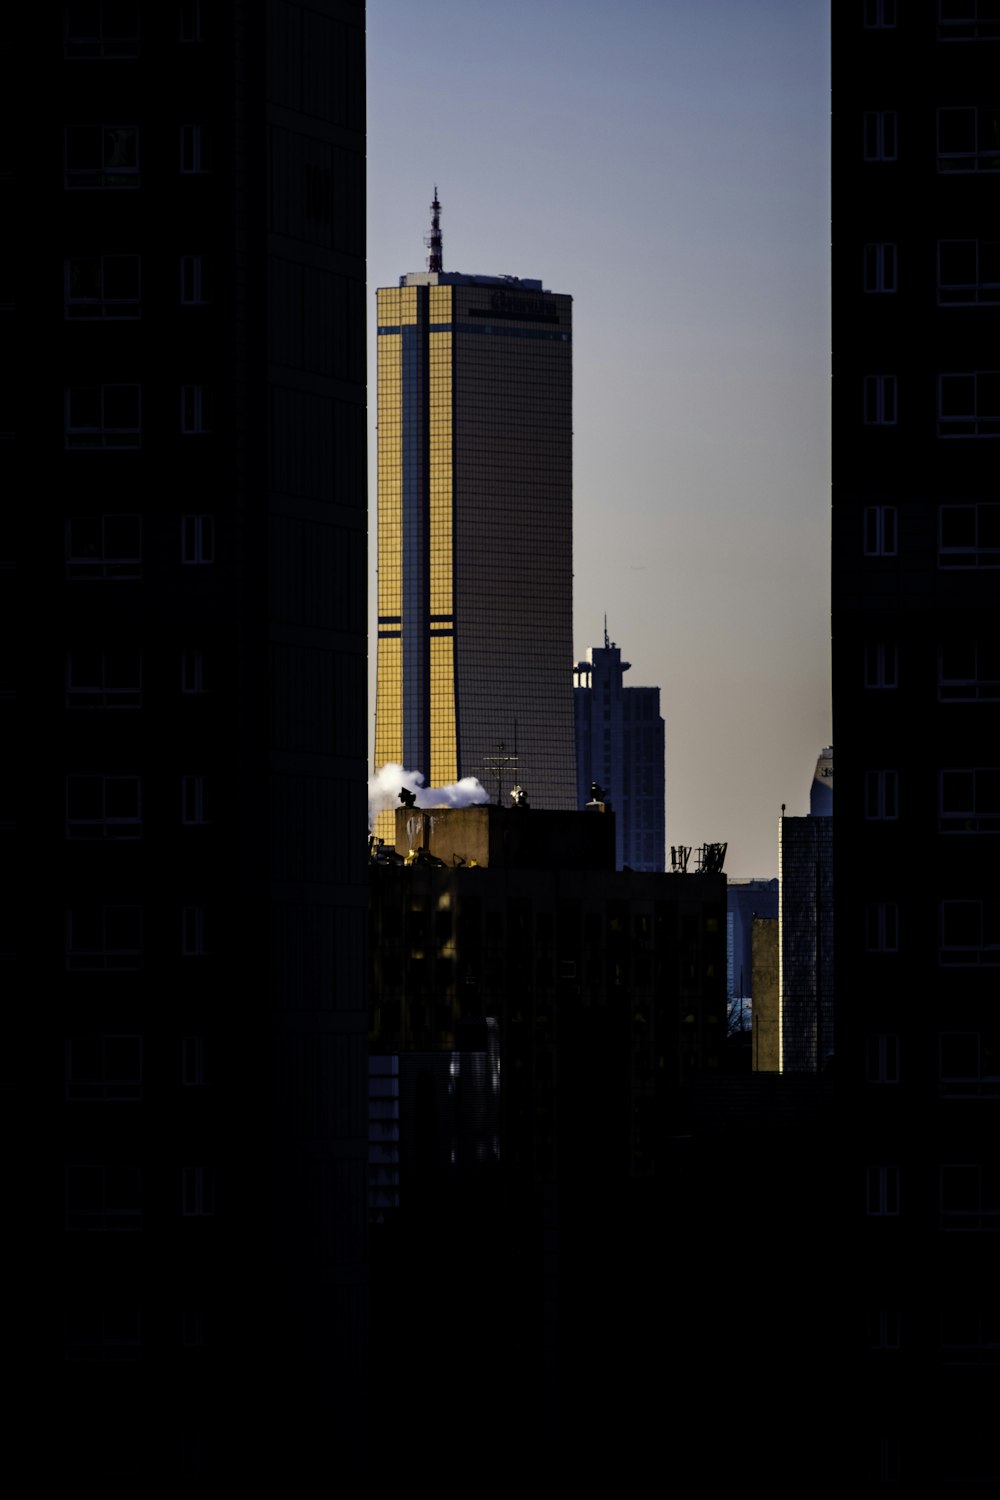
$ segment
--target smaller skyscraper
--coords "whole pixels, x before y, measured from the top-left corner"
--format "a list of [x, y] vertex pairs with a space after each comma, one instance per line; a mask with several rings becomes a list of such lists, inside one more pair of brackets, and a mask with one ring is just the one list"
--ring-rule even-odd
[[810, 790], [810, 816], [832, 816], [833, 804], [833, 779], [834, 773], [833, 746], [823, 748], [818, 758]]
[[586, 660], [574, 667], [574, 691], [578, 800], [581, 809], [597, 795], [591, 790], [597, 783], [616, 814], [616, 867], [654, 873], [664, 871], [665, 841], [665, 795], [664, 722], [660, 714], [659, 687], [624, 687], [623, 676], [632, 664], [622, 660], [619, 647], [609, 640], [605, 625], [604, 647], [588, 648]]
[[834, 1050], [833, 868], [833, 823], [832, 819], [833, 749], [829, 746], [820, 752], [810, 790], [811, 813], [805, 817], [782, 816], [779, 821], [779, 908], [780, 1072], [820, 1072], [831, 1061]]
[[780, 1072], [821, 1072], [834, 1054], [833, 893], [833, 827], [831, 817], [782, 817], [779, 822], [779, 904]]

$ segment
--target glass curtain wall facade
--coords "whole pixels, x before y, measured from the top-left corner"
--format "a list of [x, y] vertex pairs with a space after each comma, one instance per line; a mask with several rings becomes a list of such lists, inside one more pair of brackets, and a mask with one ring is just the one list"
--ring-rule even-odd
[[398, 287], [378, 290], [378, 653], [375, 766], [400, 762], [437, 787], [474, 775], [495, 795], [494, 763], [501, 743], [508, 762], [503, 790], [520, 780], [534, 806], [569, 809], [575, 806], [575, 756], [572, 695], [564, 663], [572, 660], [572, 448], [571, 297], [544, 292], [540, 283], [432, 272], [406, 276]]

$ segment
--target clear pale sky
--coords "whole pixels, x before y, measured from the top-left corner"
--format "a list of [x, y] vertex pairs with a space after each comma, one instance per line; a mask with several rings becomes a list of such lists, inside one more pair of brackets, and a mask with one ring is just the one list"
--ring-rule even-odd
[[777, 817], [805, 813], [816, 756], [831, 740], [829, 636], [829, 0], [421, 0], [368, 0], [368, 224], [370, 456], [370, 721], [374, 715], [375, 591], [375, 289], [425, 266], [430, 202], [436, 182], [441, 196], [445, 270], [530, 277], [574, 298], [574, 643], [577, 660], [608, 631], [632, 665], [626, 685], [659, 685], [666, 729], [667, 845], [728, 841], [727, 874], [741, 877], [777, 874]]

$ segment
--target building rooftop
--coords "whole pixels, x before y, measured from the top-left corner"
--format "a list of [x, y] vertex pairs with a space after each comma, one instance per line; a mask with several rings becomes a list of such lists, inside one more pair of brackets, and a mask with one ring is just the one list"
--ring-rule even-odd
[[399, 278], [399, 286], [438, 285], [479, 285], [497, 287], [541, 293], [546, 291], [541, 280], [516, 277], [512, 275], [483, 275], [437, 271], [409, 272]]
[[470, 864], [521, 869], [553, 869], [614, 870], [614, 818], [612, 812], [506, 808], [489, 803], [460, 808], [397, 808], [395, 815], [395, 852], [405, 856], [411, 850], [422, 849], [448, 866]]

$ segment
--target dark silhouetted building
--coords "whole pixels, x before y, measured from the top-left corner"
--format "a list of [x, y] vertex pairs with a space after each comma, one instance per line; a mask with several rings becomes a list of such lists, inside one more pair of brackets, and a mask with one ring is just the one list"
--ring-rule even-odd
[[833, 925], [834, 903], [833, 824], [830, 816], [783, 817], [779, 821], [778, 849], [779, 869], [778, 918], [779, 969], [779, 1067], [781, 1072], [821, 1072], [830, 1065], [835, 1049], [834, 936]]
[[[474, 775], [499, 799], [520, 781], [535, 808], [570, 809], [576, 805], [573, 708], [567, 664], [572, 661], [572, 298], [546, 291], [539, 280], [451, 273], [441, 270], [439, 207], [435, 196], [431, 270], [402, 276], [398, 287], [378, 289], [378, 646], [375, 767], [401, 762], [437, 787]], [[392, 816], [383, 814], [377, 832], [392, 841]]]
[[581, 808], [594, 798], [593, 785], [598, 783], [616, 814], [616, 867], [646, 872], [663, 872], [665, 859], [665, 789], [664, 724], [660, 712], [660, 690], [656, 687], [624, 687], [623, 676], [632, 664], [622, 660], [620, 649], [605, 633], [604, 647], [588, 648], [586, 660], [574, 667], [574, 691], [578, 804]]
[[27, 696], [34, 723], [58, 723], [34, 836], [58, 885], [33, 962], [58, 1022], [50, 1049], [65, 1130], [59, 1224], [65, 1263], [59, 1325], [66, 1413], [60, 1433], [76, 1487], [91, 1494], [129, 1480], [141, 1490], [206, 1478], [225, 1485], [311, 1479], [321, 1463], [360, 1473], [365, 1450], [366, 1327], [365, 406], [365, 53], [362, 3], [96, 3], [38, 7], [30, 56], [44, 59], [47, 111], [27, 196], [43, 233], [23, 277], [32, 340], [46, 351], [41, 387], [24, 408], [23, 452], [42, 502], [27, 508], [28, 549], [57, 597]]
[[810, 800], [809, 813], [811, 817], [832, 815], [834, 766], [833, 759], [833, 746], [823, 748], [818, 758], [810, 790]]
[[[703, 1215], [701, 1177], [689, 1150], [698, 1084], [718, 1074], [725, 1047], [725, 876], [717, 873], [656, 874], [615, 871], [612, 813], [555, 812], [483, 806], [457, 810], [400, 809], [396, 814], [396, 855], [383, 846], [371, 868], [371, 980], [372, 1150], [383, 1184], [372, 1214], [373, 1279], [390, 1294], [373, 1302], [373, 1362], [393, 1369], [408, 1398], [394, 1420], [401, 1473], [448, 1387], [448, 1409], [460, 1440], [476, 1452], [484, 1409], [511, 1428], [498, 1462], [518, 1471], [527, 1460], [576, 1477], [618, 1452], [623, 1421], [640, 1422], [637, 1450], [646, 1453], [646, 1408], [661, 1388], [657, 1381], [609, 1387], [606, 1370], [629, 1350], [645, 1370], [645, 1342], [672, 1327], [678, 1369], [716, 1320], [722, 1288], [713, 1257], [720, 1249], [714, 1219]], [[715, 1426], [715, 1404], [692, 1419], [696, 1430]], [[684, 1289], [665, 1270], [669, 1254]]]
[[995, 1436], [998, 1382], [997, 1259], [1000, 1225], [1000, 1032], [996, 999], [1000, 988], [1000, 512], [1000, 242], [997, 208], [1000, 179], [999, 15], [993, 4], [871, 2], [833, 7], [833, 717], [838, 773], [835, 826], [838, 1085], [851, 1105], [844, 1180], [844, 1327], [851, 1330], [854, 1399], [844, 1428], [846, 1461], [857, 1481], [947, 1493], [1000, 1487], [1000, 1458]]

